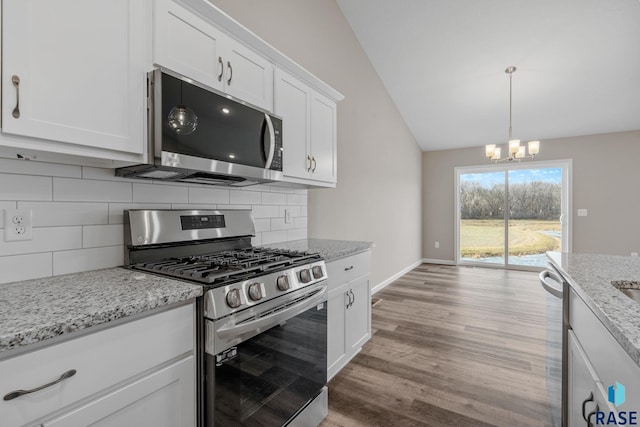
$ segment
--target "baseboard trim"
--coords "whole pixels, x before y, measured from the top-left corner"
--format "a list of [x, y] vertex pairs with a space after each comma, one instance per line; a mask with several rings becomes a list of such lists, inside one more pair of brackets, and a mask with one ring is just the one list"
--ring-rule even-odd
[[421, 259], [412, 264], [404, 269], [388, 278], [375, 286], [370, 290], [372, 295], [380, 291], [405, 274], [418, 266], [423, 263], [424, 260]]
[[422, 263], [436, 264], [449, 265], [456, 265], [456, 262], [454, 261], [449, 260], [429, 259], [423, 258], [422, 261]]

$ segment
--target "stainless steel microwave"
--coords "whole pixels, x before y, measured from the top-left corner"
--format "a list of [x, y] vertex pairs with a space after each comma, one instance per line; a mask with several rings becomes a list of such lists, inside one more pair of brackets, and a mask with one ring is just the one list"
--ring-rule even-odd
[[282, 139], [282, 120], [268, 112], [234, 99], [196, 82], [163, 69], [157, 69], [148, 74], [148, 163], [116, 169], [116, 175], [124, 177], [222, 185], [243, 186], [264, 182], [278, 181], [282, 179], [283, 152]]

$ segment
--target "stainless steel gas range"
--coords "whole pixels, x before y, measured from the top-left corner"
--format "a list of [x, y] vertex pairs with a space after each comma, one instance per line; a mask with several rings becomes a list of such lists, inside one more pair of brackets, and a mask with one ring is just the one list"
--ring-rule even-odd
[[255, 233], [251, 210], [130, 210], [124, 212], [125, 226], [125, 263], [130, 268], [201, 284], [205, 292], [197, 302], [199, 424], [209, 426], [317, 426], [327, 414], [327, 283], [326, 266], [319, 254], [253, 247], [250, 239]]

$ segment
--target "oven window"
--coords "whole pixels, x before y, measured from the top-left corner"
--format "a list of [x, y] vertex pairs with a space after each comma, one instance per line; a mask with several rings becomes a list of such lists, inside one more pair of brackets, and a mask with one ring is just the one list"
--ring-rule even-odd
[[326, 383], [327, 361], [327, 309], [325, 302], [238, 345], [234, 356], [232, 349], [226, 351], [226, 360], [216, 366], [216, 357], [206, 354], [207, 386], [207, 424], [219, 426], [279, 426], [285, 423], [312, 399], [316, 397]]

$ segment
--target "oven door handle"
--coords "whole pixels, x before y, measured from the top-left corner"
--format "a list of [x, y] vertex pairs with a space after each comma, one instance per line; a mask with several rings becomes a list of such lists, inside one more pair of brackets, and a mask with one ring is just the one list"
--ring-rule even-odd
[[302, 313], [310, 308], [326, 301], [326, 294], [327, 286], [322, 286], [313, 294], [306, 299], [293, 305], [256, 319], [238, 324], [230, 323], [223, 326], [216, 330], [216, 335], [223, 339], [229, 339], [249, 333], [266, 330]]

